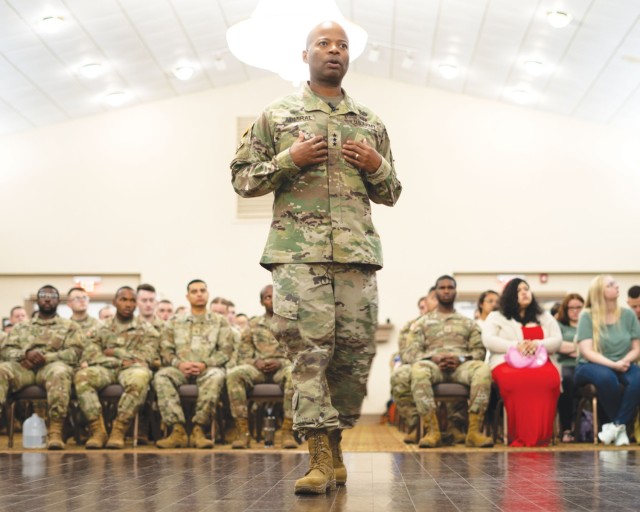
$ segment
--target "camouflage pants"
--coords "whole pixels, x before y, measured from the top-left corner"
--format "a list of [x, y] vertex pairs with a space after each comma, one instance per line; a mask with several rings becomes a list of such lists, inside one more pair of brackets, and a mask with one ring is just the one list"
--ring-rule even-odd
[[216, 409], [220, 394], [225, 382], [225, 372], [224, 368], [214, 367], [206, 368], [204, 372], [198, 376], [187, 377], [178, 369], [174, 367], [166, 367], [159, 370], [154, 377], [153, 384], [157, 397], [158, 407], [163, 421], [168, 427], [178, 423], [182, 425], [186, 422], [178, 391], [179, 386], [186, 384], [196, 384], [198, 389], [198, 396], [196, 401], [195, 412], [192, 419], [192, 423], [206, 426], [209, 425]]
[[148, 368], [141, 366], [134, 366], [124, 369], [108, 369], [101, 366], [92, 366], [80, 370], [76, 373], [74, 381], [79, 404], [88, 421], [93, 421], [101, 415], [102, 409], [98, 395], [98, 391], [110, 384], [120, 384], [124, 389], [117, 406], [118, 414], [117, 419], [125, 423], [130, 422], [146, 398], [152, 373]]
[[14, 362], [6, 362], [0, 363], [0, 407], [5, 405], [8, 393], [16, 392], [29, 385], [37, 385], [46, 387], [49, 419], [62, 420], [67, 416], [73, 378], [73, 369], [63, 362], [57, 361], [46, 364], [35, 372], [22, 367], [20, 363]]
[[284, 392], [283, 400], [284, 418], [292, 418], [292, 404], [293, 392], [291, 372], [292, 368], [290, 364], [284, 364], [278, 371], [271, 375], [266, 374], [250, 364], [245, 364], [236, 366], [228, 371], [226, 380], [231, 412], [234, 418], [248, 418], [247, 399], [247, 389], [251, 389], [255, 384], [262, 383], [272, 382], [280, 385]]
[[418, 413], [411, 389], [411, 364], [403, 364], [393, 370], [390, 378], [392, 396], [397, 408], [398, 412], [407, 425], [411, 427], [417, 425], [418, 419]]
[[488, 405], [491, 388], [491, 372], [489, 366], [481, 361], [467, 361], [459, 365], [454, 372], [441, 372], [436, 364], [428, 360], [422, 360], [413, 364], [411, 368], [411, 385], [412, 393], [420, 415], [427, 415], [436, 409], [433, 392], [432, 385], [442, 382], [454, 382], [470, 386], [470, 395], [468, 411], [471, 413], [484, 414]]
[[360, 265], [338, 264], [283, 264], [274, 266], [272, 270], [274, 288], [273, 299], [274, 311], [272, 330], [275, 336], [287, 349], [290, 358], [293, 362], [292, 377], [294, 391], [293, 408], [294, 428], [303, 433], [308, 429], [352, 428], [359, 417], [372, 361], [376, 350], [374, 337], [377, 324], [377, 286], [375, 269]]

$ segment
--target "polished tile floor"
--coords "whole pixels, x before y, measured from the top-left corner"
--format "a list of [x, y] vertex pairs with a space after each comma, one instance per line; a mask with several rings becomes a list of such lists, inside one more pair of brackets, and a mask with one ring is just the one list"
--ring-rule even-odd
[[344, 458], [350, 474], [347, 486], [325, 496], [294, 496], [293, 484], [306, 470], [307, 457], [303, 452], [289, 453], [268, 452], [250, 453], [221, 452], [145, 453], [96, 452], [92, 453], [30, 453], [0, 454], [0, 511], [89, 511], [94, 512], [143, 511], [263, 511], [338, 512], [403, 511], [585, 511], [600, 510], [611, 512], [640, 510], [640, 451], [601, 450], [564, 452], [532, 451], [517, 452], [397, 453], [347, 453]]

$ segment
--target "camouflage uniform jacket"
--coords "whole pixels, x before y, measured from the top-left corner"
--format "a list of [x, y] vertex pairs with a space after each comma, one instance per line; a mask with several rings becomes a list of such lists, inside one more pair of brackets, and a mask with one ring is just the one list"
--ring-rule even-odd
[[407, 322], [400, 330], [398, 336], [398, 352], [393, 353], [392, 360], [394, 360], [400, 354], [401, 354], [406, 350], [410, 332], [411, 328], [414, 324], [421, 316]]
[[269, 327], [270, 320], [265, 314], [251, 319], [246, 329], [242, 331], [242, 339], [238, 351], [238, 364], [248, 364], [253, 365], [257, 359], [269, 360], [279, 359], [288, 361], [287, 357], [283, 348], [273, 335]]
[[0, 331], [0, 354], [2, 350], [2, 346], [5, 340], [8, 336], [6, 332]]
[[40, 350], [43, 354], [47, 363], [58, 361], [64, 362], [70, 366], [75, 366], [79, 360], [83, 350], [85, 342], [84, 336], [76, 324], [70, 320], [56, 316], [51, 319], [45, 320], [37, 316], [28, 322], [22, 322], [16, 325], [4, 343], [2, 349], [3, 360], [16, 361], [22, 361], [29, 350], [36, 349]]
[[440, 353], [449, 353], [459, 356], [470, 357], [475, 360], [484, 361], [486, 350], [482, 342], [480, 329], [474, 321], [454, 311], [452, 314], [443, 314], [437, 311], [433, 311], [422, 316], [413, 326], [410, 331], [406, 350], [401, 354], [403, 362], [410, 364], [423, 359], [428, 359]]
[[[231, 164], [233, 189], [242, 197], [257, 197], [274, 191], [273, 220], [260, 264], [267, 268], [278, 263], [357, 263], [382, 268], [382, 254], [380, 240], [372, 222], [370, 201], [393, 207], [403, 188], [396, 177], [387, 131], [381, 120], [370, 110], [357, 103], [344, 92], [344, 99], [333, 111], [326, 102], [314, 94], [307, 83], [301, 92], [285, 97], [269, 106], [243, 137]], [[300, 131], [304, 132], [306, 139], [320, 134], [329, 145], [327, 162], [300, 169], [294, 164], [289, 149], [297, 139]], [[365, 140], [383, 156], [380, 167], [372, 174], [359, 170], [345, 161], [341, 153], [342, 145], [348, 138], [357, 142]]]
[[88, 315], [85, 319], [79, 321], [71, 319], [71, 321], [78, 325], [81, 331], [85, 336], [95, 328], [99, 326], [101, 323], [100, 321]]
[[[137, 317], [128, 323], [121, 323], [114, 317], [104, 322], [89, 333], [87, 346], [83, 354], [82, 361], [92, 365], [97, 365], [112, 369], [121, 368], [123, 360], [132, 360], [151, 368], [158, 357], [160, 339], [159, 334], [152, 325]], [[109, 348], [115, 349], [114, 356], [106, 356], [103, 351]]]
[[165, 324], [161, 345], [161, 352], [163, 363], [177, 368], [181, 362], [202, 362], [208, 367], [223, 367], [233, 356], [233, 335], [231, 327], [226, 318], [216, 313], [207, 312], [206, 314], [195, 316], [191, 314], [183, 318], [172, 319]]

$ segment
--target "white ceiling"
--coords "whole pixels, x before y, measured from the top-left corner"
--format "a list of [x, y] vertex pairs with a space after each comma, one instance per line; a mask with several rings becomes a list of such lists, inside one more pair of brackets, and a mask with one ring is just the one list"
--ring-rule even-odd
[[[376, 45], [381, 53], [378, 62], [370, 62], [367, 52], [351, 66], [360, 73], [500, 101], [514, 102], [513, 90], [531, 91], [530, 107], [624, 128], [640, 128], [640, 0], [336, 0], [344, 15], [367, 30], [369, 37], [368, 49]], [[241, 64], [226, 49], [225, 32], [229, 26], [250, 16], [258, 0], [0, 0], [0, 136], [111, 110], [103, 99], [108, 92], [123, 91], [129, 95], [124, 107], [268, 76], [267, 72]], [[564, 29], [554, 29], [546, 22], [546, 12], [557, 9], [571, 13], [574, 20]], [[45, 16], [61, 16], [66, 21], [62, 30], [54, 34], [43, 33], [37, 22]], [[96, 79], [83, 78], [77, 68], [92, 61], [105, 64], [108, 70]], [[171, 72], [177, 65], [193, 63], [198, 69], [190, 81], [178, 81]], [[446, 81], [437, 70], [441, 63], [454, 63], [460, 70], [458, 77]], [[522, 65], [529, 59], [544, 62], [543, 74], [532, 77]], [[401, 66], [408, 52], [415, 60], [410, 70]], [[216, 67], [216, 58], [222, 58], [227, 66], [222, 71]]]

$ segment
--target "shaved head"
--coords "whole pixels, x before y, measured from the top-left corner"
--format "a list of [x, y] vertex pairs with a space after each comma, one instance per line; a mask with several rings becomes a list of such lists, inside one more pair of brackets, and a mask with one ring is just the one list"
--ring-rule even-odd
[[344, 36], [344, 40], [348, 42], [348, 37], [343, 27], [339, 24], [335, 22], [331, 21], [325, 21], [314, 27], [309, 33], [307, 37], [306, 46], [307, 51], [314, 41], [318, 38], [319, 34], [328, 29], [334, 28], [338, 28], [343, 32]]

